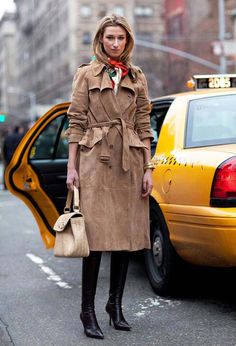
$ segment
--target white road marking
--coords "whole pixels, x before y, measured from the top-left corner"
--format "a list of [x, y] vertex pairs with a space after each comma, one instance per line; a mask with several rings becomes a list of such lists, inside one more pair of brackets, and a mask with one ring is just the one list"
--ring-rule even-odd
[[7, 207], [11, 207], [19, 204], [20, 203], [16, 200], [11, 200], [13, 201], [9, 200], [11, 201], [4, 201], [4, 203], [2, 204], [0, 204], [0, 207], [4, 208]]
[[139, 309], [139, 311], [133, 314], [137, 317], [141, 317], [151, 312], [150, 309], [153, 307], [163, 308], [168, 307], [174, 307], [180, 304], [180, 301], [172, 300], [159, 297], [154, 297], [156, 298], [148, 298], [146, 299], [142, 302], [137, 305]]
[[32, 229], [24, 229], [24, 233], [27, 234], [35, 234], [34, 230]]
[[55, 284], [62, 288], [69, 289], [73, 288], [67, 283], [63, 281], [62, 280], [59, 275], [56, 274], [52, 269], [47, 266], [44, 265], [44, 261], [40, 257], [33, 255], [35, 254], [27, 253], [26, 255], [33, 263], [37, 264], [40, 269], [41, 270], [47, 275], [47, 279], [55, 282]]

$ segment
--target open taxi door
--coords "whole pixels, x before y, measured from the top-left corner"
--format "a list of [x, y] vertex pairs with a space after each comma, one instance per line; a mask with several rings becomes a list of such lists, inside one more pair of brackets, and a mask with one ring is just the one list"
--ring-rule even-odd
[[46, 114], [41, 117], [25, 135], [19, 144], [5, 172], [5, 180], [7, 188], [10, 192], [22, 200], [29, 208], [33, 214], [39, 227], [43, 241], [46, 247], [50, 248], [54, 246], [55, 234], [53, 230], [53, 226], [57, 218], [64, 208], [65, 200], [67, 192], [66, 181], [66, 172], [68, 149], [67, 140], [65, 136], [65, 131], [67, 127], [67, 118], [66, 114], [70, 103], [63, 103], [52, 107]]

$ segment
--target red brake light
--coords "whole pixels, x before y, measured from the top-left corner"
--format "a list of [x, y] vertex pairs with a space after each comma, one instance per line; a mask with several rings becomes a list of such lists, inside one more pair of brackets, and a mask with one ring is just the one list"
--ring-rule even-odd
[[213, 181], [211, 193], [211, 206], [222, 206], [227, 207], [236, 206], [236, 156], [225, 161], [217, 168]]

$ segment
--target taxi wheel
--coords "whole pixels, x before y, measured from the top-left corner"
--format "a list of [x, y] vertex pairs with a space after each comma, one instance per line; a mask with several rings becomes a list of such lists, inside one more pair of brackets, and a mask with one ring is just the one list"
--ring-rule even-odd
[[152, 203], [150, 205], [150, 229], [151, 249], [144, 252], [146, 270], [149, 281], [155, 293], [159, 295], [165, 296], [171, 294], [173, 289], [177, 265], [179, 259], [170, 241], [169, 236], [169, 232], [165, 221], [161, 211], [159, 207], [156, 204]]

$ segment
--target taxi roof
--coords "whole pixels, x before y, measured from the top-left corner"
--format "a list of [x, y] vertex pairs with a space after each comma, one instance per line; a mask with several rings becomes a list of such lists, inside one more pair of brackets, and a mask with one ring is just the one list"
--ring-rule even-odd
[[177, 98], [182, 98], [186, 100], [186, 101], [198, 98], [202, 98], [212, 96], [219, 96], [236, 94], [236, 88], [226, 88], [224, 89], [208, 89], [194, 90], [188, 91], [162, 96], [152, 99], [152, 102], [158, 101], [173, 100]]

